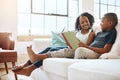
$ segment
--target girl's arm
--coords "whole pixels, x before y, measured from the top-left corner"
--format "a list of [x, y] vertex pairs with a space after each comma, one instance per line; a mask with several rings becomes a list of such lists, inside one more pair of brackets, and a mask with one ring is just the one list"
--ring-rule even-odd
[[89, 45], [91, 44], [94, 39], [95, 35], [96, 34], [92, 31], [89, 35], [88, 39], [86, 44]]

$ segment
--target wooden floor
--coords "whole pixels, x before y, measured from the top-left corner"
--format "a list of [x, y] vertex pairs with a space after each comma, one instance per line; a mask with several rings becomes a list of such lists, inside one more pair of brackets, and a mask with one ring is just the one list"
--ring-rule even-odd
[[[0, 80], [15, 80], [14, 74], [11, 70], [9, 67], [9, 73], [7, 75], [5, 69], [4, 68], [0, 68]], [[29, 77], [28, 77], [21, 75], [16, 75], [18, 76], [18, 80], [30, 80]]]
[[9, 74], [6, 74], [6, 72], [4, 68], [0, 68], [0, 80], [8, 80], [6, 79], [16, 80], [14, 79], [14, 75], [10, 70], [9, 68]]
[[[10, 67], [9, 68], [9, 73], [7, 75], [5, 69], [6, 68], [0, 68], [0, 80], [15, 80], [14, 73], [12, 72]], [[27, 55], [28, 54], [21, 54], [23, 55], [18, 55], [18, 62], [15, 64], [21, 64], [28, 60], [29, 59]], [[32, 80], [28, 78], [28, 77], [20, 75], [18, 75], [18, 80]], [[9, 64], [8, 62], [8, 66], [10, 66], [10, 62]], [[0, 66], [2, 66], [5, 67], [4, 66], [0, 64]]]

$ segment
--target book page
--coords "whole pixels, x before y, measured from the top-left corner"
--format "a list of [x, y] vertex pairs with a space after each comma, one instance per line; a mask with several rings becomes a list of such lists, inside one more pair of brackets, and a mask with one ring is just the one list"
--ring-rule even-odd
[[71, 49], [75, 49], [79, 47], [79, 41], [76, 37], [76, 36], [75, 32], [71, 32], [70, 31], [66, 32], [63, 32], [62, 34], [67, 44]]

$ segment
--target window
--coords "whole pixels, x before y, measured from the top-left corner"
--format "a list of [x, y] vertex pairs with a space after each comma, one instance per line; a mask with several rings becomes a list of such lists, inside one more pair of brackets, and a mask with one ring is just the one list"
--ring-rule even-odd
[[68, 0], [32, 0], [32, 13], [34, 14], [35, 13], [47, 15], [57, 15], [60, 16], [58, 15], [64, 16], [68, 16], [67, 9], [68, 7], [67, 2], [68, 4]]
[[51, 35], [51, 31], [54, 31], [61, 32], [63, 29], [64, 28], [71, 30], [72, 30], [74, 29], [74, 25], [76, 17], [81, 13], [81, 6], [82, 0], [18, 0], [18, 35]]
[[120, 12], [120, 0], [94, 0], [94, 12], [95, 18], [99, 19], [102, 18], [103, 15], [108, 12], [115, 12], [117, 15], [119, 20], [120, 18], [120, 14], [119, 16]]

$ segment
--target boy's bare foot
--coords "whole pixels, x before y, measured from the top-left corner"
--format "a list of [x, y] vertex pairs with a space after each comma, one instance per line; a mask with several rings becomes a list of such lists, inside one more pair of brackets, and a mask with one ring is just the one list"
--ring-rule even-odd
[[39, 60], [42, 60], [48, 57], [46, 54], [37, 54], [32, 50], [32, 46], [28, 47], [27, 48], [28, 55], [30, 59], [30, 60], [32, 63]]
[[33, 65], [29, 65], [31, 66], [28, 66], [24, 68], [14, 71], [15, 74], [25, 75], [26, 76], [30, 76], [31, 72], [35, 69], [37, 68]]
[[33, 52], [32, 47], [32, 46], [28, 47], [27, 48], [28, 55], [32, 63], [36, 61], [37, 57], [35, 53]]

